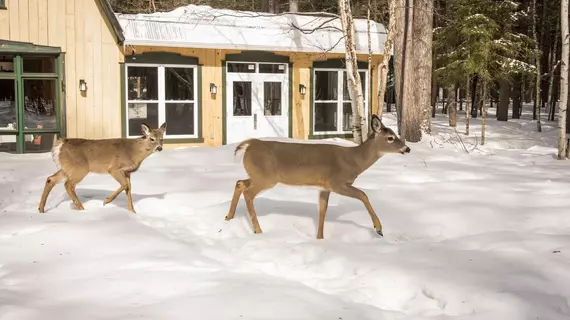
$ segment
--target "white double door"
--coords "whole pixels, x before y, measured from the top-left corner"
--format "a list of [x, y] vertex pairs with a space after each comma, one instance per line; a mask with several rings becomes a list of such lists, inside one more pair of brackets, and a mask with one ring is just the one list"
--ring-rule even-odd
[[227, 99], [226, 104], [227, 108], [226, 113], [227, 118], [226, 125], [226, 138], [227, 144], [237, 143], [249, 138], [284, 137], [289, 137], [289, 83], [287, 74], [231, 73], [227, 73], [226, 80]]

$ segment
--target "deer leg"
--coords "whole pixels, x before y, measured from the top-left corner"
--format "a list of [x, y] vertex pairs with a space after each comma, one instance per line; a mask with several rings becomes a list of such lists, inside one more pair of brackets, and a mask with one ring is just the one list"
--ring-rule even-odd
[[341, 195], [361, 200], [365, 206], [372, 220], [375, 229], [377, 233], [381, 236], [383, 236], [382, 229], [382, 225], [374, 210], [371, 205], [367, 196], [363, 191], [351, 185], [345, 184], [334, 186], [330, 190]]
[[327, 213], [327, 209], [329, 205], [329, 197], [331, 194], [331, 192], [327, 190], [323, 190], [319, 192], [319, 229], [317, 232], [317, 239], [323, 239], [323, 229], [325, 226], [325, 216]]
[[250, 184], [250, 179], [245, 179], [247, 180], [238, 180], [236, 183], [232, 200], [231, 201], [229, 212], [226, 216], [225, 219], [227, 221], [233, 219], [237, 206], [239, 199], [243, 192], [245, 188], [249, 186]]
[[39, 210], [40, 214], [45, 212], [45, 205], [49, 194], [54, 187], [64, 179], [66, 178], [64, 173], [61, 169], [59, 171], [47, 178], [41, 198], [38, 210]]
[[256, 196], [261, 192], [269, 188], [270, 187], [264, 187], [253, 184], [250, 180], [250, 185], [246, 187], [243, 192], [247, 207], [253, 225], [254, 233], [262, 233], [262, 231], [259, 224], [254, 206], [254, 201]]
[[132, 204], [131, 186], [130, 173], [125, 173], [125, 175], [127, 182], [126, 194], [128, 203], [129, 209], [131, 212], [136, 214], [136, 212], [134, 209], [133, 202]]
[[130, 175], [128, 179], [126, 175], [123, 171], [116, 170], [118, 171], [113, 171], [109, 172], [118, 183], [119, 181], [120, 187], [116, 191], [105, 199], [104, 204], [107, 204], [113, 201], [121, 192], [126, 191], [127, 195], [128, 205], [130, 211], [134, 213], [134, 209], [132, 205], [132, 198], [129, 202], [130, 187], [129, 189], [130, 183]]
[[84, 208], [82, 204], [76, 194], [75, 189], [76, 186], [78, 182], [73, 181], [68, 178], [68, 179], [65, 183], [65, 188], [67, 192], [73, 201], [76, 206], [78, 210], [84, 210]]

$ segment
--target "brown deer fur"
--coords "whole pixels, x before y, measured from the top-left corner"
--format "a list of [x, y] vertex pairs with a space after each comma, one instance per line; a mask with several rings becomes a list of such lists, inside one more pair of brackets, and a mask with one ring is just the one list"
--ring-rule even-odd
[[262, 233], [253, 204], [255, 197], [265, 190], [272, 188], [279, 183], [292, 186], [311, 186], [320, 188], [319, 199], [319, 218], [317, 239], [323, 239], [323, 228], [330, 192], [361, 200], [369, 213], [377, 233], [382, 236], [382, 226], [364, 191], [352, 186], [356, 178], [386, 153], [396, 153], [405, 154], [410, 152], [410, 148], [390, 129], [384, 126], [377, 116], [373, 115], [371, 122], [372, 131], [368, 139], [361, 145], [354, 147], [348, 147], [329, 144], [295, 143], [249, 139], [242, 142], [237, 146], [235, 153], [244, 148], [243, 165], [250, 179], [237, 180], [228, 215], [224, 219], [231, 220], [234, 216], [239, 198], [243, 193], [255, 233]]
[[104, 174], [109, 174], [119, 182], [120, 186], [115, 192], [105, 199], [104, 204], [112, 202], [123, 190], [127, 194], [128, 208], [132, 213], [136, 213], [132, 204], [130, 174], [137, 170], [143, 161], [154, 152], [162, 150], [163, 138], [166, 127], [166, 122], [159, 129], [151, 129], [145, 123], [141, 125], [143, 136], [135, 139], [120, 138], [116, 139], [101, 139], [95, 140], [75, 138], [59, 140], [52, 150], [52, 158], [59, 167], [59, 171], [47, 178], [39, 206], [39, 212], [44, 213], [48, 195], [56, 184], [65, 181], [65, 189], [79, 210], [84, 209], [75, 192], [76, 185], [81, 182], [89, 172]]

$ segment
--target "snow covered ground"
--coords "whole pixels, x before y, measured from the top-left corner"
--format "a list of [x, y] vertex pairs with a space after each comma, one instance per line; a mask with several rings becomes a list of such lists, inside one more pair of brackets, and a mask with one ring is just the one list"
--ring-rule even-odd
[[[110, 176], [89, 175], [76, 189], [87, 211], [75, 211], [61, 184], [52, 191], [44, 215], [36, 212], [45, 178], [56, 169], [48, 154], [0, 155], [0, 320], [57, 319], [344, 319], [494, 319], [570, 319], [570, 162], [555, 160], [555, 123], [543, 124], [544, 133], [534, 133], [535, 123], [525, 119], [500, 124], [489, 116], [487, 144], [481, 147], [479, 119], [472, 120], [471, 137], [464, 137], [464, 123], [460, 120], [457, 134], [446, 125], [447, 119], [439, 114], [433, 126], [433, 136], [411, 145], [411, 155], [390, 155], [381, 159], [354, 183], [367, 192], [384, 226], [384, 239], [377, 236], [361, 202], [332, 194], [325, 224], [325, 240], [316, 240], [317, 191], [281, 186], [262, 194], [255, 203], [263, 234], [254, 235], [242, 197], [234, 221], [224, 222], [236, 180], [245, 177], [240, 158], [233, 158], [233, 147], [169, 149], [149, 157], [132, 179], [136, 216], [128, 212], [124, 192], [111, 204], [103, 208], [103, 200], [119, 186]], [[392, 115], [387, 115], [384, 122], [395, 129]]]

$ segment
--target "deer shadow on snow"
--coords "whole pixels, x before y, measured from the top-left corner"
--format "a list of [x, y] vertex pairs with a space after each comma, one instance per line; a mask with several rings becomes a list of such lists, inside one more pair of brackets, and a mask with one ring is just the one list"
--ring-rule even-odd
[[[113, 193], [114, 190], [110, 189], [99, 189], [83, 188], [77, 187], [77, 194], [80, 200], [87, 202], [93, 200], [100, 202], [100, 208], [113, 207], [124, 209], [128, 211], [128, 203], [124, 191], [118, 195], [116, 199], [110, 203], [106, 205], [103, 204], [106, 198]], [[161, 193], [151, 194], [140, 194], [132, 193], [133, 204], [135, 204], [142, 200], [152, 198], [162, 200], [165, 198], [166, 192]], [[63, 198], [52, 206], [55, 208], [65, 202], [71, 201], [70, 208], [75, 209], [75, 205], [73, 205], [73, 201], [64, 190]]]

